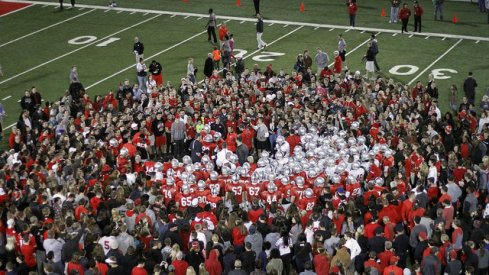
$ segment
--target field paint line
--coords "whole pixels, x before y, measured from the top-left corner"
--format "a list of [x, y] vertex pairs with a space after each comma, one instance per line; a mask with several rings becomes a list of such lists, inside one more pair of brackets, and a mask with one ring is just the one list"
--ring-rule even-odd
[[33, 35], [51, 28], [67, 22], [77, 18], [85, 15], [94, 11], [96, 10], [94, 9], [88, 11], [69, 18], [51, 25], [45, 27], [38, 30], [25, 35], [15, 39], [11, 40], [10, 41], [0, 45], [0, 48], [15, 42], [25, 38]]
[[446, 37], [445, 37], [440, 40], [444, 41], [446, 40]]
[[481, 40], [478, 40], [474, 43], [478, 44], [480, 41]]
[[130, 15], [132, 15], [136, 13], [137, 12], [131, 12]]
[[414, 34], [412, 34], [408, 36], [410, 37], [408, 38], [412, 38], [414, 35]]
[[191, 16], [186, 16], [182, 19], [186, 19], [190, 17]]
[[[290, 35], [304, 27], [305, 26], [299, 26], [299, 27], [280, 37], [267, 44], [267, 46], [271, 45], [277, 42]], [[261, 49], [258, 49], [252, 52], [247, 55], [243, 56], [243, 60], [244, 60], [254, 55], [259, 52], [263, 52], [262, 51]], [[204, 79], [200, 81], [197, 83], [200, 84], [204, 82]], [[234, 63], [229, 66], [233, 66], [237, 63]], [[221, 72], [224, 70], [222, 69], [218, 71]]]
[[328, 31], [332, 32], [331, 31], [335, 30], [335, 28], [332, 28]]
[[315, 27], [314, 30], [320, 29], [319, 28], [319, 27]]
[[172, 18], [176, 17], [176, 14], [171, 15], [173, 16], [169, 16]]
[[410, 85], [415, 81], [421, 76], [427, 72], [425, 71], [427, 71], [440, 60], [444, 57], [451, 51], [459, 44], [464, 40], [462, 39], [460, 39], [446, 51], [441, 55], [434, 61], [429, 65], [414, 78], [407, 84]]
[[430, 36], [426, 36], [425, 38], [426, 40], [430, 38]]
[[[349, 52], [348, 50], [345, 56], [347, 56], [352, 53], [354, 52], [366, 44], [370, 41], [370, 38], [369, 38], [351, 50]], [[335, 62], [332, 62], [332, 63], [327, 66], [330, 67], [335, 64], [333, 63]], [[377, 36], [382, 33], [380, 32], [378, 32], [374, 35]]]
[[125, 11], [121, 10], [116, 13], [119, 14]]
[[344, 31], [347, 32], [348, 32], [352, 29], [350, 28], [349, 28]]
[[224, 23], [227, 23], [231, 21], [231, 19], [227, 19], [229, 20], [224, 21]]
[[197, 20], [201, 20], [205, 17], [200, 17], [198, 18], [197, 19]]
[[10, 98], [11, 97], [13, 96], [10, 95], [5, 97], [1, 100], [6, 100]]
[[49, 6], [50, 5], [43, 5], [42, 8], [45, 8]]
[[110, 9], [108, 9], [103, 12], [106, 13], [112, 10]]
[[[269, 43], [267, 43], [267, 47], [274, 44], [279, 41], [290, 35], [303, 28], [305, 26], [300, 26], [285, 34]], [[254, 55], [259, 52], [263, 50], [259, 49], [258, 49], [243, 57], [243, 60], [253, 55]]]
[[150, 13], [144, 13], [143, 16], [146, 16]]
[[2, 17], [18, 12], [33, 6], [37, 3], [33, 2], [28, 4], [32, 4], [31, 5], [20, 8], [9, 12], [4, 14], [0, 15], [0, 17]]
[[14, 123], [8, 126], [3, 130], [5, 130], [9, 129], [16, 125], [18, 123]]
[[365, 33], [365, 30], [362, 30], [361, 32], [362, 34]]
[[269, 26], [272, 26], [276, 23], [270, 23]]
[[398, 33], [394, 33], [392, 36], [394, 37], [398, 35]]
[[244, 21], [240, 21], [240, 24], [242, 24], [246, 22], [247, 21], [242, 20]]
[[82, 11], [86, 8], [83, 7], [78, 9], [80, 11]]
[[287, 24], [282, 27], [285, 28], [289, 26], [288, 24]]
[[[157, 56], [162, 54], [191, 40], [203, 34], [207, 33], [207, 30], [200, 32], [184, 40], [165, 49], [159, 52], [148, 57], [145, 58], [148, 60], [157, 57]], [[113, 74], [90, 85], [85, 88], [87, 90], [101, 83], [106, 81], [111, 78], [120, 74], [132, 68], [136, 69], [135, 68], [135, 64], [131, 64], [133, 65], [128, 66]]]
[[145, 23], [154, 19], [161, 16], [162, 15], [156, 15], [152, 17], [118, 31], [117, 31], [102, 38], [96, 40], [81, 47], [54, 58], [41, 64], [31, 68], [23, 72], [17, 74], [11, 77], [0, 82], [0, 84], [7, 82], [25, 74], [51, 63], [72, 54], [93, 45], [105, 40], [113, 36]]
[[[130, 12], [134, 11], [142, 13], [148, 12], [153, 14], [189, 16], [194, 17], [208, 17], [208, 14], [168, 11], [155, 10], [126, 8], [113, 8], [105, 6], [77, 4], [78, 7], [83, 7], [102, 10], [112, 9], [115, 10], [122, 10]], [[350, 26], [342, 25], [322, 24], [280, 20], [266, 20], [266, 23], [273, 23], [282, 25], [286, 24], [289, 25], [311, 27], [315, 27], [343, 29], [350, 29]], [[455, 39], [474, 40], [489, 41], [489, 37], [483, 37], [459, 35], [438, 33], [433, 33], [425, 32], [423, 33], [416, 33], [413, 35], [424, 37], [428, 36], [435, 37], [445, 37]], [[374, 32], [391, 33], [399, 32], [398, 30], [377, 28], [355, 27], [355, 30], [360, 31], [365, 30], [363, 31], [374, 33]], [[24, 0], [17, 0], [14, 2], [34, 4], [43, 4], [57, 7], [60, 4], [53, 2]], [[256, 18], [227, 16], [219, 16], [220, 19], [228, 19], [238, 21], [245, 20], [251, 22], [256, 22]]]

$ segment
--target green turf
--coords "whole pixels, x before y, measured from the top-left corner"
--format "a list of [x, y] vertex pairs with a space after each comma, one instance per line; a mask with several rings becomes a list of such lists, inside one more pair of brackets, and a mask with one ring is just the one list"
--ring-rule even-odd
[[[0, 60], [6, 75], [0, 78], [0, 83], [13, 76], [19, 76], [0, 85], [0, 100], [9, 115], [4, 121], [4, 127], [16, 122], [20, 109], [19, 100], [26, 88], [37, 85], [45, 100], [57, 100], [68, 87], [68, 73], [71, 66], [76, 63], [83, 84], [87, 87], [130, 66], [134, 66], [89, 89], [90, 96], [105, 94], [126, 78], [135, 83], [135, 65], [132, 45], [134, 36], [139, 36], [146, 46], [145, 56], [149, 57], [189, 38], [196, 35], [193, 39], [151, 58], [163, 63], [163, 79], [177, 85], [180, 78], [185, 75], [187, 59], [192, 56], [201, 72], [197, 75], [201, 80], [204, 60], [211, 47], [204, 32], [205, 18], [199, 20], [195, 17], [189, 17], [162, 15], [148, 22], [115, 35], [119, 40], [106, 47], [91, 45], [23, 75], [18, 74], [84, 46], [67, 44], [68, 40], [78, 36], [91, 35], [101, 38], [155, 16], [150, 14], [97, 10], [0, 48]], [[251, 67], [255, 63], [263, 68], [271, 62], [275, 70], [291, 71], [298, 53], [307, 48], [314, 56], [316, 47], [322, 47], [332, 57], [337, 45], [337, 35], [342, 32], [347, 42], [349, 55], [346, 63], [351, 69], [365, 71], [361, 58], [366, 50], [366, 44], [352, 52], [354, 48], [367, 40], [370, 34], [354, 30], [348, 31], [336, 29], [305, 27], [284, 38], [279, 39], [298, 27], [293, 25], [287, 26], [275, 24], [271, 27], [265, 19], [265, 32], [263, 38], [268, 43], [281, 39], [262, 52], [257, 52], [245, 60], [246, 66]], [[381, 52], [378, 57], [384, 75], [405, 83], [410, 81], [454, 44], [458, 39], [428, 38], [405, 35], [394, 36], [390, 33], [381, 33], [378, 37]], [[486, 53], [489, 42], [464, 40], [418, 79], [425, 82], [431, 69], [446, 68], [455, 69], [459, 73], [449, 74], [452, 78], [445, 80], [437, 80], [442, 110], [446, 110], [448, 88], [452, 83], [460, 87], [460, 98], [463, 94], [461, 87], [468, 71], [473, 71], [479, 83], [478, 99], [489, 85], [489, 58]], [[60, 12], [50, 6], [35, 5], [29, 8], [0, 18], [0, 45], [4, 43], [87, 11], [77, 9]], [[267, 18], [285, 20], [343, 25], [347, 20], [342, 2], [324, 4], [317, 0], [305, 1], [306, 11], [303, 15], [298, 11], [299, 1], [291, 0], [285, 6], [281, 0], [262, 1], [262, 8]], [[446, 6], [446, 16], [456, 9], [462, 23], [456, 25], [445, 22], [430, 22], [430, 7], [427, 0], [424, 4], [426, 12], [425, 31], [489, 37], [485, 14], [478, 14], [476, 6], [467, 3], [449, 2]], [[223, 1], [209, 0], [205, 2], [192, 0], [187, 4], [180, 1], [159, 1], [155, 3], [139, 0], [118, 2], [123, 7], [128, 7], [205, 13], [208, 7], [213, 6], [218, 14], [249, 17], [253, 14], [252, 1], [242, 0], [242, 8], [237, 8], [234, 1]], [[226, 24], [235, 36], [235, 48], [245, 50], [248, 56], [256, 50], [256, 38], [253, 23], [232, 20]], [[385, 28], [399, 28], [393, 24], [386, 23], [387, 18], [380, 18], [380, 1], [361, 0], [358, 26]], [[407, 76], [390, 75], [389, 71], [394, 65], [407, 64], [420, 67], [415, 74]], [[261, 62], [251, 59], [267, 52], [284, 53], [272, 61]], [[100, 1], [86, 0], [83, 4], [100, 4]]]
[[[266, 17], [272, 19], [326, 24], [345, 25], [350, 24], [344, 0], [261, 0], [261, 13]], [[487, 14], [480, 13], [477, 5], [464, 2], [456, 2], [446, 1], [444, 9], [445, 22], [433, 21], [433, 5], [431, 0], [419, 0], [425, 11], [423, 18], [424, 31], [431, 32], [448, 33], [489, 37], [489, 29], [487, 23]], [[121, 0], [117, 2], [120, 7], [152, 9], [184, 12], [207, 13], [208, 8], [213, 8], [218, 16], [223, 15], [249, 17], [254, 14], [253, 0], [241, 0], [241, 7], [236, 7], [236, 0], [190, 0], [186, 3], [180, 0], [161, 0], [157, 1], [137, 0]], [[388, 18], [390, 11], [390, 0], [360, 0], [357, 18], [357, 25], [366, 27], [385, 28], [400, 30], [400, 24], [388, 24]], [[103, 1], [97, 0], [83, 0], [83, 4], [101, 5]], [[303, 1], [305, 5], [305, 12], [301, 13], [299, 7]], [[386, 9], [387, 17], [380, 17], [382, 8]], [[458, 24], [451, 23], [454, 14], [459, 20]], [[57, 2], [57, 0], [50, 0], [50, 2]]]

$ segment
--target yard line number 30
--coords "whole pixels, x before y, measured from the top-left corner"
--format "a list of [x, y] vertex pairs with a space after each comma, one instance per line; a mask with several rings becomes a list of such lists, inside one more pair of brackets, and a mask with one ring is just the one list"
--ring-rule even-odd
[[[69, 44], [76, 45], [82, 45], [91, 43], [97, 40], [98, 38], [95, 36], [85, 35], [87, 36], [79, 36], [72, 39], [68, 41]], [[117, 41], [121, 39], [116, 37], [111, 37], [95, 45], [95, 46], [100, 47], [105, 47], [112, 43]]]
[[[404, 76], [412, 75], [419, 71], [419, 67], [412, 65], [397, 65], [393, 67], [389, 70], [389, 74]], [[443, 80], [446, 79], [450, 79], [452, 76], [445, 74], [448, 73], [455, 74], [459, 73], [456, 70], [447, 68], [440, 68], [438, 69], [434, 69], [430, 72], [432, 73], [434, 78]]]

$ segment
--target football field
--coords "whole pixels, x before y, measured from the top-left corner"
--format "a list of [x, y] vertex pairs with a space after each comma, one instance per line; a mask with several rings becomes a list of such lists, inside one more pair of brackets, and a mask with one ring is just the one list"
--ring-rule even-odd
[[[197, 77], [201, 81], [204, 61], [212, 46], [207, 40], [207, 34], [204, 28], [207, 21], [206, 11], [210, 4], [198, 1], [194, 4], [177, 3], [174, 12], [171, 5], [154, 7], [135, 1], [132, 6], [128, 5], [117, 8], [81, 3], [74, 8], [59, 12], [57, 2], [34, 2], [18, 1], [27, 5], [0, 16], [0, 61], [4, 74], [0, 79], [0, 101], [8, 115], [4, 120], [4, 130], [14, 125], [21, 110], [19, 101], [26, 89], [36, 86], [46, 102], [59, 99], [68, 87], [68, 75], [72, 64], [78, 67], [80, 79], [91, 97], [107, 94], [111, 90], [115, 91], [124, 79], [129, 79], [133, 84], [136, 80], [135, 61], [132, 46], [134, 37], [138, 36], [145, 46], [145, 56], [148, 66], [153, 58], [163, 64], [163, 81], [177, 85], [186, 72], [187, 59], [192, 56], [199, 70]], [[222, 9], [217, 11], [218, 23], [225, 22], [235, 39], [235, 55], [244, 56], [246, 68], [258, 64], [263, 70], [269, 63], [277, 73], [281, 69], [291, 72], [297, 56], [307, 48], [313, 56], [317, 47], [325, 49], [331, 58], [337, 47], [337, 36], [341, 33], [347, 42], [347, 65], [352, 70], [366, 71], [362, 58], [367, 49], [367, 42], [372, 33], [377, 34], [380, 51], [378, 59], [383, 75], [399, 82], [412, 84], [419, 80], [426, 84], [428, 74], [433, 72], [438, 85], [442, 110], [447, 110], [448, 89], [454, 83], [459, 87], [459, 96], [463, 95], [462, 84], [468, 72], [472, 70], [479, 84], [477, 97], [479, 101], [489, 86], [489, 26], [484, 19], [488, 15], [473, 13], [479, 17], [469, 18], [481, 23], [454, 24], [450, 22], [433, 22], [427, 6], [427, 32], [419, 34], [400, 34], [400, 25], [377, 22], [388, 20], [379, 16], [377, 10], [371, 12], [377, 14], [370, 23], [360, 21], [355, 29], [349, 29], [344, 14], [332, 14], [323, 23], [314, 15], [309, 21], [306, 15], [288, 8], [275, 10], [265, 17], [265, 30], [263, 38], [269, 45], [264, 51], [256, 50], [256, 36], [251, 0], [237, 12], [234, 3], [230, 5], [215, 4]], [[477, 9], [468, 3], [457, 3], [461, 9], [467, 6]], [[281, 1], [269, 1], [273, 3], [279, 8]], [[439, 29], [428, 24], [440, 24]]]

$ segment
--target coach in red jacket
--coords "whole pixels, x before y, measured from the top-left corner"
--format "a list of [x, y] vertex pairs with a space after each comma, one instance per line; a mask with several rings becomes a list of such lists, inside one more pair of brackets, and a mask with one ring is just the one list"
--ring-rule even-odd
[[408, 32], [407, 27], [410, 15], [411, 15], [411, 12], [406, 3], [405, 4], [404, 2], [403, 7], [399, 12], [399, 18], [401, 19], [402, 23], [402, 28], [401, 32], [404, 33], [404, 32]]

